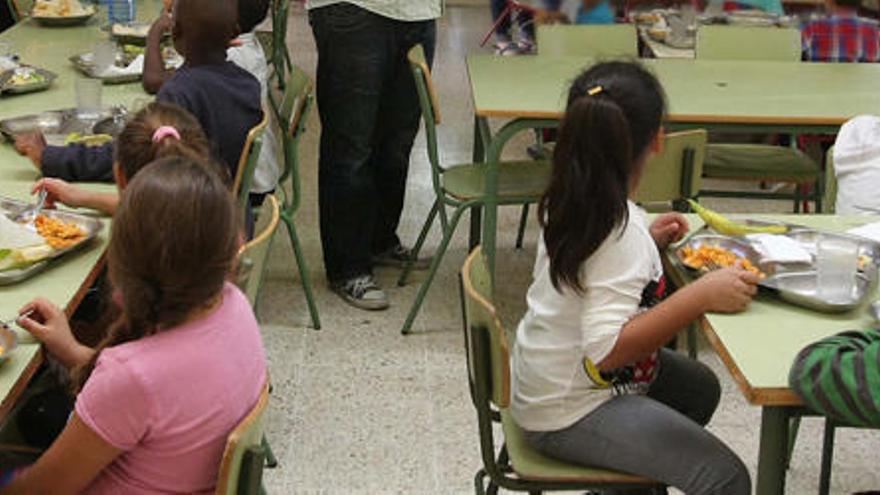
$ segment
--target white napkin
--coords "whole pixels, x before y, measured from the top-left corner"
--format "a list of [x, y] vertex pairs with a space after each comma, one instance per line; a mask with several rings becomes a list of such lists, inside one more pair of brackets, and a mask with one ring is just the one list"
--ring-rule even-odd
[[109, 67], [99, 75], [103, 77], [122, 75], [139, 74], [143, 73], [144, 63], [144, 55], [138, 55], [127, 67], [123, 68], [113, 65]]
[[857, 236], [869, 239], [876, 242], [880, 242], [880, 222], [876, 222], [867, 224], [848, 230], [847, 233]]
[[747, 236], [755, 248], [761, 254], [763, 262], [789, 263], [808, 263], [812, 261], [812, 255], [800, 243], [789, 237], [780, 235], [766, 234], [751, 234]]

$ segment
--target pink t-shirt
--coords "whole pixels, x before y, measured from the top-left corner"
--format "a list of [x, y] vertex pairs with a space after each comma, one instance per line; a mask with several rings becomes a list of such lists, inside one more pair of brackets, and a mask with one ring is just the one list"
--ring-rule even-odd
[[256, 403], [267, 376], [264, 351], [258, 326], [249, 303], [240, 291], [229, 283], [224, 287], [222, 304], [207, 317], [143, 339], [105, 349], [100, 356], [96, 367], [76, 401], [75, 411], [81, 420], [106, 441], [124, 452], [101, 473], [85, 491], [90, 494], [213, 493], [228, 434]]

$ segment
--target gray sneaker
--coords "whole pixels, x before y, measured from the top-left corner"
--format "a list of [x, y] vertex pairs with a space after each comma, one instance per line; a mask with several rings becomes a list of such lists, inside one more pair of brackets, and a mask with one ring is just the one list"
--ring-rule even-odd
[[349, 304], [360, 309], [371, 310], [383, 310], [389, 308], [389, 301], [386, 294], [376, 283], [372, 275], [361, 275], [332, 285], [332, 290], [335, 292]]
[[[373, 255], [372, 259], [374, 266], [383, 266], [399, 268], [403, 269], [412, 256], [412, 250], [404, 247], [400, 244], [382, 253]], [[430, 265], [430, 258], [422, 258], [416, 260], [413, 264], [413, 269], [420, 270], [427, 269]]]

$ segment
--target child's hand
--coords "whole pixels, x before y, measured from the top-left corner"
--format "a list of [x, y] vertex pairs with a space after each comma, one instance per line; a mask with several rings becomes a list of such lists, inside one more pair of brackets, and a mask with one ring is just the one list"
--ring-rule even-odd
[[36, 194], [45, 189], [47, 193], [45, 206], [49, 208], [54, 208], [58, 202], [71, 207], [83, 207], [88, 193], [78, 187], [60, 179], [44, 178], [38, 181], [32, 188], [32, 194]]
[[44, 344], [47, 350], [69, 368], [75, 367], [87, 363], [94, 351], [76, 341], [72, 332], [66, 315], [60, 308], [46, 299], [38, 298], [24, 306], [20, 311], [22, 315], [32, 311], [31, 315], [20, 317], [17, 321], [18, 325], [28, 331], [39, 341]]
[[163, 10], [151, 26], [149, 31], [149, 35], [154, 36], [158, 36], [160, 37], [171, 30], [173, 26], [173, 19], [169, 10]]
[[757, 292], [757, 284], [760, 280], [758, 275], [736, 266], [713, 271], [705, 275], [689, 286], [693, 288], [695, 294], [703, 302], [704, 312], [735, 313], [743, 311], [747, 308], [753, 297]]
[[28, 157], [37, 169], [41, 171], [43, 152], [47, 145], [42, 133], [36, 131], [21, 134], [15, 136], [14, 147], [20, 155]]
[[650, 227], [650, 232], [657, 245], [660, 249], [664, 249], [670, 244], [679, 241], [686, 235], [689, 230], [689, 225], [685, 217], [679, 213], [672, 212], [663, 214], [656, 218]]

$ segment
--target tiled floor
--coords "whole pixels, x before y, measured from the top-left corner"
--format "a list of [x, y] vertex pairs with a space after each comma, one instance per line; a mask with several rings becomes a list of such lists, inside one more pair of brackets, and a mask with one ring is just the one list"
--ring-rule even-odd
[[[394, 270], [379, 271], [377, 275], [392, 297], [393, 307], [387, 312], [369, 313], [350, 308], [329, 291], [323, 278], [316, 212], [317, 115], [312, 115], [302, 150], [305, 200], [298, 223], [307, 253], [323, 323], [322, 331], [312, 331], [287, 237], [277, 236], [259, 310], [274, 384], [268, 433], [281, 465], [265, 474], [269, 493], [472, 493], [472, 478], [480, 463], [474, 415], [466, 386], [456, 272], [466, 255], [466, 228], [460, 228], [411, 335], [403, 338], [398, 332], [418, 285], [418, 276], [405, 288], [396, 287]], [[440, 24], [435, 74], [445, 120], [440, 132], [442, 159], [450, 163], [470, 160], [472, 111], [463, 56], [475, 49], [489, 24], [487, 9], [449, 8]], [[533, 258], [536, 226], [531, 222], [525, 251], [513, 250], [518, 210], [507, 210], [501, 214], [498, 301], [505, 325], [512, 329], [522, 313]], [[716, 356], [704, 346], [700, 357], [712, 366], [724, 383], [724, 398], [709, 428], [735, 449], [754, 473], [757, 457], [759, 410], [747, 404]], [[880, 435], [862, 430], [844, 430], [839, 433], [832, 484], [834, 494], [861, 489], [880, 488], [876, 452], [880, 446]], [[424, 142], [420, 136], [413, 153], [408, 198], [400, 234], [413, 241], [432, 199]], [[803, 427], [788, 477], [788, 494], [816, 492], [821, 424], [809, 419]], [[293, 10], [288, 40], [295, 63], [314, 73], [316, 58], [310, 29], [301, 7]], [[730, 210], [757, 207], [755, 202], [709, 203]], [[756, 203], [762, 210], [785, 211], [789, 204]], [[439, 242], [435, 232], [429, 243], [429, 249]]]

